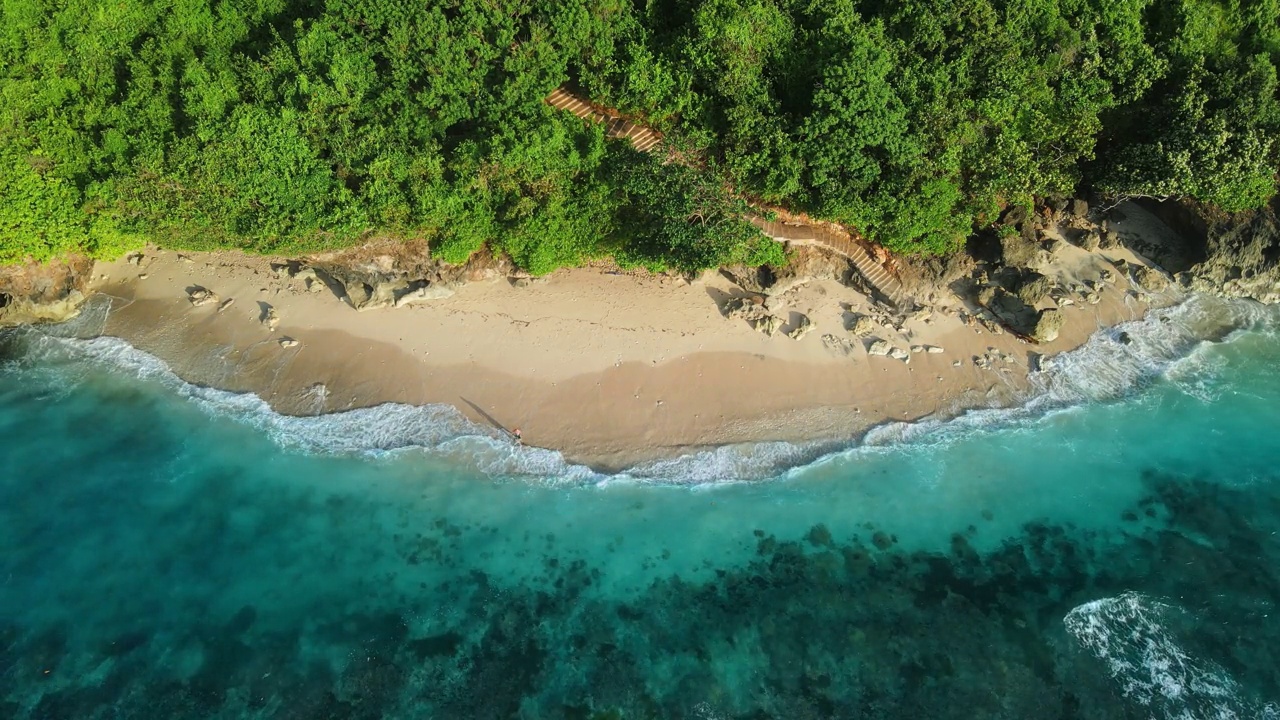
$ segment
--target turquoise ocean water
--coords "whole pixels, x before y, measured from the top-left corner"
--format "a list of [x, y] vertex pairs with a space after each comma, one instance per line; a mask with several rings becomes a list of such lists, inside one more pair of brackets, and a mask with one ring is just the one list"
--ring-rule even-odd
[[156, 360], [114, 339], [89, 339], [97, 307], [71, 327], [0, 335], [0, 718], [1280, 718], [1280, 311], [1194, 296], [1141, 322], [1101, 333], [1082, 349], [1044, 364], [1037, 397], [1021, 409], [973, 411], [955, 420], [880, 427], [857, 443], [732, 447], [608, 476], [565, 464], [555, 453], [515, 447], [445, 408], [386, 407], [314, 418], [278, 417], [256, 399], [186, 385]]

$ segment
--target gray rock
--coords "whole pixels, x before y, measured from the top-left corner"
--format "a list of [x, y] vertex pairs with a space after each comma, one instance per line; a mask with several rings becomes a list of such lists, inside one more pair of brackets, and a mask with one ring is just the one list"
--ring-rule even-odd
[[269, 329], [272, 333], [277, 329], [280, 319], [275, 308], [267, 305], [260, 318], [260, 323]]
[[1089, 212], [1089, 208], [1088, 204], [1085, 200], [1078, 198], [1074, 198], [1069, 205], [1068, 212], [1072, 215], [1078, 218], [1086, 218]]
[[772, 315], [768, 315], [758, 319], [753, 323], [756, 330], [766, 334], [771, 337], [775, 335], [782, 326], [783, 322], [781, 318]]
[[282, 338], [278, 341], [280, 346], [286, 349], [293, 348], [299, 346], [299, 342], [291, 338]]
[[877, 331], [879, 327], [869, 316], [863, 315], [856, 319], [850, 331], [854, 335], [860, 337], [866, 337], [871, 335]]
[[188, 294], [188, 299], [192, 306], [197, 307], [220, 303], [221, 299], [217, 294], [207, 289], [200, 287], [194, 287]]
[[721, 308], [724, 315], [731, 319], [740, 319], [753, 324], [757, 320], [763, 317], [763, 310], [757, 296], [747, 296], [749, 297], [731, 298], [726, 301]]
[[944, 348], [937, 346], [926, 346], [926, 352], [930, 354], [941, 354], [945, 352]]
[[766, 266], [755, 266], [735, 265], [720, 269], [722, 274], [743, 289], [749, 292], [763, 294], [775, 284], [775, 280], [772, 270]]
[[907, 351], [897, 347], [893, 347], [889, 353], [889, 357], [899, 360], [909, 362], [910, 355]]
[[1030, 267], [1042, 263], [1047, 255], [1041, 248], [1038, 243], [1027, 239], [1020, 235], [1007, 235], [1000, 238], [1003, 262], [1008, 267]]
[[796, 325], [787, 335], [795, 340], [800, 340], [806, 335], [814, 329], [814, 327], [809, 317], [804, 315], [800, 315]]
[[1101, 236], [1097, 230], [1090, 229], [1084, 232], [1079, 239], [1079, 247], [1089, 252], [1094, 252], [1098, 250], [1101, 244]]
[[878, 356], [888, 356], [894, 349], [892, 345], [884, 340], [876, 340], [869, 346], [867, 351], [869, 355]]

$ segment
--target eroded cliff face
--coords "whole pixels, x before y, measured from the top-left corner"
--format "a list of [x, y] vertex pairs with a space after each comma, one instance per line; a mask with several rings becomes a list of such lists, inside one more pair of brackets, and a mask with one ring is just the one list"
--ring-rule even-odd
[[93, 268], [93, 260], [77, 255], [45, 263], [32, 263], [10, 266], [0, 266], [0, 327], [31, 323], [65, 321], [77, 315], [86, 296], [86, 290]]
[[1194, 290], [1215, 292], [1231, 296], [1252, 298], [1267, 303], [1280, 302], [1280, 220], [1277, 216], [1278, 204], [1274, 200], [1271, 205], [1261, 210], [1231, 215], [1223, 213], [1205, 213], [1202, 217], [1205, 223], [1204, 249], [1206, 257], [1190, 270], [1184, 284]]
[[1179, 242], [1146, 249], [1152, 259], [1174, 274], [1179, 284], [1190, 290], [1232, 297], [1250, 298], [1266, 303], [1280, 302], [1280, 201], [1276, 199], [1265, 208], [1237, 213], [1228, 213], [1191, 201], [1141, 202], [1141, 207], [1159, 218], [1174, 231]]

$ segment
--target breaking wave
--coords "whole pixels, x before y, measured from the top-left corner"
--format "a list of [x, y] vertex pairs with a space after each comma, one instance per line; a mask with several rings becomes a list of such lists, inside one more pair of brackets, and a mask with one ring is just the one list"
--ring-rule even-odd
[[1176, 720], [1242, 720], [1246, 718], [1273, 720], [1280, 717], [1280, 708], [1270, 703], [1257, 706], [1241, 698], [1240, 688], [1225, 670], [1213, 663], [1193, 656], [1179, 641], [1171, 626], [1185, 614], [1180, 608], [1128, 591], [1120, 596], [1092, 601], [1072, 609], [1064, 618], [1066, 629], [1081, 645], [1105, 664], [1109, 673], [1120, 685], [1125, 696], [1150, 709], [1156, 716]]
[[[157, 383], [210, 413], [229, 416], [263, 431], [282, 447], [312, 453], [375, 455], [411, 451], [423, 452], [496, 477], [515, 477], [570, 484], [655, 483], [699, 486], [793, 476], [815, 466], [907, 444], [946, 442], [975, 431], [993, 431], [1074, 407], [1123, 398], [1163, 377], [1188, 393], [1207, 400], [1222, 362], [1209, 349], [1246, 331], [1275, 333], [1280, 326], [1280, 312], [1257, 303], [1194, 295], [1179, 305], [1149, 312], [1145, 318], [1097, 332], [1082, 348], [1040, 361], [1040, 367], [1031, 374], [1033, 393], [1028, 403], [1012, 408], [969, 410], [954, 416], [886, 423], [867, 432], [860, 441], [770, 442], [720, 446], [668, 459], [644, 463], [613, 475], [568, 462], [559, 452], [518, 445], [503, 432], [471, 422], [453, 406], [389, 404], [314, 416], [283, 416], [258, 397], [183, 382], [162, 360], [113, 337], [90, 337], [103, 326], [107, 303], [91, 303], [78, 319], [62, 326], [22, 330], [20, 357], [25, 371], [72, 372], [75, 365], [102, 367]], [[317, 407], [323, 407], [324, 386], [314, 386]]]

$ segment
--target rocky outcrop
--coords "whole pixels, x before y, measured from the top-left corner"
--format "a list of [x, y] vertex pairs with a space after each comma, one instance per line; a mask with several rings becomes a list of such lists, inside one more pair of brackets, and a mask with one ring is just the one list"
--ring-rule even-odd
[[396, 307], [402, 307], [413, 304], [426, 303], [451, 297], [456, 293], [455, 285], [443, 283], [436, 283], [415, 288], [407, 291], [396, 298], [394, 303]]
[[494, 256], [486, 250], [476, 253], [463, 265], [451, 265], [431, 257], [425, 244], [411, 242], [373, 245], [342, 252], [316, 256], [305, 261], [297, 260], [280, 264], [288, 278], [305, 285], [306, 291], [315, 292], [327, 289], [351, 307], [359, 311], [408, 306], [442, 300], [452, 296], [458, 287], [468, 282], [491, 281], [507, 278], [515, 284], [529, 281], [527, 274], [519, 273], [507, 258]]
[[69, 320], [77, 315], [86, 297], [85, 292], [93, 267], [92, 260], [81, 256], [72, 256], [65, 259], [43, 263], [31, 263], [0, 267], [0, 327], [31, 323], [58, 322]]

